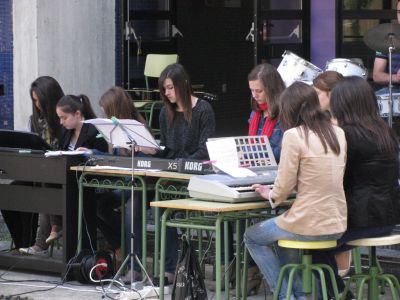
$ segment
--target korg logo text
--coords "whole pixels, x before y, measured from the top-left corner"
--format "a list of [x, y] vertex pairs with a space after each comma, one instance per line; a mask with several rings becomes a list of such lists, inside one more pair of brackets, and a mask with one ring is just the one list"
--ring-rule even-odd
[[202, 171], [202, 163], [196, 162], [185, 162], [185, 164], [184, 169], [190, 171]]
[[138, 159], [137, 166], [137, 167], [142, 168], [151, 168], [151, 161], [139, 160]]

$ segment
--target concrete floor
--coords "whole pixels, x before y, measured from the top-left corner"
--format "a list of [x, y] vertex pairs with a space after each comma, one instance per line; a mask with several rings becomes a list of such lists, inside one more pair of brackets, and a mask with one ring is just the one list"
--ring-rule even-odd
[[[62, 283], [60, 277], [56, 275], [28, 272], [12, 271], [0, 269], [0, 299], [6, 299], [10, 300], [23, 299], [29, 300], [36, 299], [59, 299], [63, 300], [78, 299], [82, 300], [111, 298], [112, 299], [138, 299], [138, 297], [124, 297], [124, 293], [108, 293], [105, 297], [99, 285], [81, 284], [75, 281], [71, 281]], [[248, 299], [253, 300], [272, 299], [270, 292], [265, 289], [262, 285], [257, 295], [249, 296]], [[208, 299], [215, 299], [215, 294], [208, 290]], [[379, 298], [385, 300], [391, 299], [390, 295], [387, 293]], [[171, 298], [168, 294], [164, 299], [168, 300]], [[159, 299], [156, 297], [149, 297], [148, 299]], [[231, 289], [231, 295], [235, 292]], [[113, 290], [118, 291], [115, 287]], [[107, 288], [107, 284], [103, 287]], [[130, 294], [135, 296], [135, 293]], [[235, 299], [233, 296], [231, 299]]]

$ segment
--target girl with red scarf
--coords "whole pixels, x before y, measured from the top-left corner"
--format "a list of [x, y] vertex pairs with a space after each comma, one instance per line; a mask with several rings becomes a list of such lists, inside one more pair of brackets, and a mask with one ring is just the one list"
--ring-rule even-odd
[[252, 94], [252, 111], [249, 120], [249, 129], [248, 134], [249, 136], [260, 135], [266, 135], [268, 138], [276, 160], [278, 163], [280, 159], [281, 143], [283, 134], [279, 124], [279, 98], [285, 87], [283, 80], [275, 67], [269, 64], [266, 63], [255, 66], [248, 76], [249, 87]]

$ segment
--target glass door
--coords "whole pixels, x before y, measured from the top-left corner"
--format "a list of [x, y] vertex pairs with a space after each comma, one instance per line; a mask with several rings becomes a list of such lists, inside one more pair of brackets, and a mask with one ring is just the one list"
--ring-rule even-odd
[[308, 60], [310, 55], [309, 43], [310, 37], [310, 7], [309, 0], [254, 0], [254, 31], [255, 35], [254, 42], [254, 64], [269, 62], [277, 67], [282, 59], [282, 54], [287, 50], [292, 52], [303, 58]]
[[372, 72], [375, 55], [375, 51], [367, 47], [363, 40], [365, 33], [370, 29], [382, 23], [393, 22], [397, 23], [396, 14], [396, 8], [397, 0], [366, 0], [362, 1], [358, 0], [338, 0], [337, 43], [337, 56], [343, 58], [360, 59], [368, 70], [369, 78], [372, 78]]
[[[123, 87], [127, 89], [145, 87], [144, 70], [146, 55], [151, 53], [158, 54], [162, 54], [177, 53], [176, 39], [172, 36], [175, 31], [176, 18], [175, 11], [175, 0], [123, 0], [123, 14], [124, 22], [123, 37], [125, 40], [123, 47]], [[156, 81], [150, 81], [150, 87], [156, 86]]]

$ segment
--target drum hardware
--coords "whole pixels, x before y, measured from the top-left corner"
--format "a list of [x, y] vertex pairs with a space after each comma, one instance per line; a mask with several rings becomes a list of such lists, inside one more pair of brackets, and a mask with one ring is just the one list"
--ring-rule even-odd
[[367, 46], [373, 50], [388, 54], [389, 60], [389, 94], [388, 103], [389, 107], [388, 118], [388, 125], [392, 128], [393, 112], [393, 106], [392, 83], [392, 52], [400, 50], [400, 25], [391, 23], [384, 23], [376, 26], [367, 31], [364, 37], [364, 41]]

